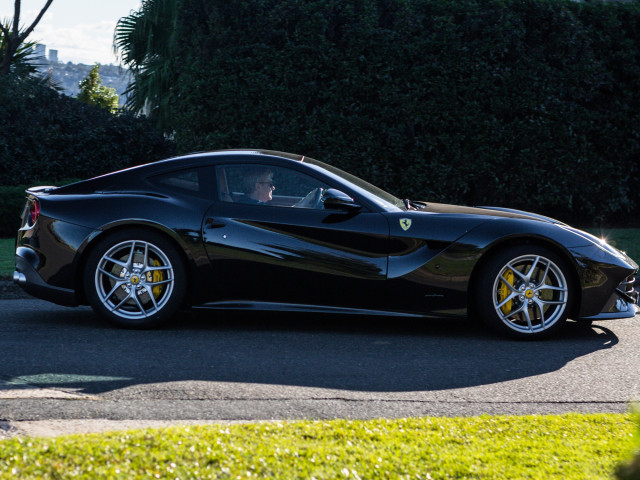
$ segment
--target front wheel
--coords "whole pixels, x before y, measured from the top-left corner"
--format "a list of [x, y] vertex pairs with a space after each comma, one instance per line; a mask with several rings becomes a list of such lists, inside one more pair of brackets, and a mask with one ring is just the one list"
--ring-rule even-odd
[[573, 293], [570, 286], [570, 272], [565, 260], [544, 247], [522, 245], [509, 248], [491, 258], [481, 271], [476, 286], [476, 304], [477, 312], [488, 326], [501, 333], [514, 338], [536, 339], [546, 337], [560, 330], [566, 322], [573, 299]]
[[147, 328], [157, 326], [171, 319], [180, 307], [185, 296], [186, 288], [185, 268], [178, 251], [168, 239], [154, 232], [136, 232], [128, 230], [108, 236], [97, 245], [89, 255], [85, 268], [84, 285], [88, 301], [94, 310], [109, 321], [123, 327], [134, 328]]

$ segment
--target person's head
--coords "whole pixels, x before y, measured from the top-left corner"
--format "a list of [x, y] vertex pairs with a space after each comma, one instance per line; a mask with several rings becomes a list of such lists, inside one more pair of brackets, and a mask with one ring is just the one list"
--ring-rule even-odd
[[268, 169], [264, 168], [262, 169], [258, 168], [250, 171], [248, 175], [244, 179], [243, 186], [245, 194], [252, 198], [261, 202], [267, 202], [271, 200], [273, 191], [275, 187], [273, 184], [273, 173]]

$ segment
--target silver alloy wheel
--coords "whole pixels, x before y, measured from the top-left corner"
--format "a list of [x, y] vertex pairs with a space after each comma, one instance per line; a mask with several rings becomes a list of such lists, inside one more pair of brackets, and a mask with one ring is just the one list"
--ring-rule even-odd
[[506, 326], [515, 331], [527, 334], [541, 332], [549, 329], [562, 318], [568, 302], [568, 288], [567, 281], [561, 270], [554, 262], [543, 256], [530, 254], [517, 257], [511, 260], [502, 267], [494, 282], [493, 289], [493, 306], [499, 317]]
[[175, 280], [174, 270], [168, 257], [163, 251], [151, 243], [139, 240], [130, 240], [118, 244], [109, 249], [99, 260], [95, 273], [95, 285], [98, 296], [103, 305], [113, 314], [126, 319], [145, 319], [161, 310], [171, 298]]

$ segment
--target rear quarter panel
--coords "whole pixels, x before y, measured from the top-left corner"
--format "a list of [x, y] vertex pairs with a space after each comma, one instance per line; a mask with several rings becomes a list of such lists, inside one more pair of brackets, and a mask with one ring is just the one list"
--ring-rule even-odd
[[[57, 286], [81, 290], [85, 257], [95, 244], [111, 232], [125, 228], [137, 230], [148, 228], [163, 232], [177, 244], [182, 252], [191, 278], [207, 277], [210, 267], [202, 244], [201, 225], [204, 213], [210, 204], [210, 200], [196, 197], [178, 196], [170, 197], [159, 195], [114, 193], [110, 194], [71, 195], [40, 195], [41, 216], [34, 227], [20, 229], [17, 245], [28, 245], [39, 253], [43, 259], [39, 271], [44, 280]], [[192, 290], [193, 297], [198, 299], [199, 291]], [[202, 281], [194, 281], [194, 285], [203, 285]]]

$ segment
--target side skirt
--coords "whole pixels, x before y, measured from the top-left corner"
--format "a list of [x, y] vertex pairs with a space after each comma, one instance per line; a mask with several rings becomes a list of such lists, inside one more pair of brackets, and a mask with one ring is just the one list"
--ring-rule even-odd
[[195, 310], [229, 310], [252, 311], [269, 311], [292, 312], [317, 313], [348, 315], [384, 316], [407, 318], [442, 318], [442, 316], [426, 315], [417, 313], [399, 312], [379, 310], [359, 309], [353, 308], [298, 304], [267, 302], [235, 301], [222, 301], [218, 302], [212, 302], [191, 307]]

